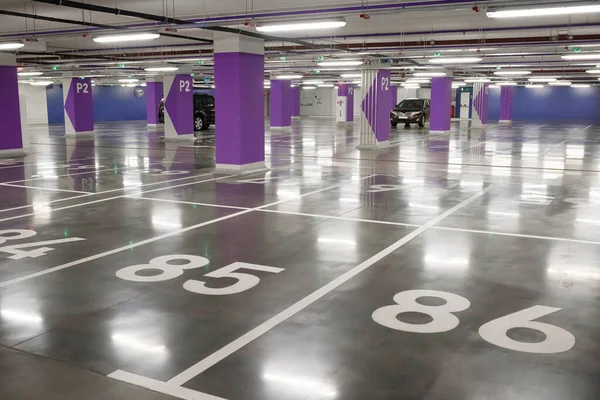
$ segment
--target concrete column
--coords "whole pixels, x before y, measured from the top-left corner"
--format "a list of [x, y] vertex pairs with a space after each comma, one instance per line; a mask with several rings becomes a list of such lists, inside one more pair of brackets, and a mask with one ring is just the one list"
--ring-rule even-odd
[[94, 134], [94, 123], [93, 100], [91, 78], [85, 78], [67, 77], [62, 80], [63, 86], [64, 112], [65, 114], [65, 130], [67, 136], [89, 136]]
[[339, 123], [353, 123], [354, 119], [354, 84], [343, 83], [338, 86], [337, 100], [336, 121]]
[[165, 140], [171, 141], [176, 140], [194, 140], [194, 115], [193, 92], [193, 79], [189, 73], [182, 73], [181, 68], [178, 74], [163, 76], [163, 90], [165, 94], [165, 108], [164, 112]]
[[163, 86], [162, 77], [158, 78], [146, 78], [146, 99], [147, 121], [147, 126], [154, 127], [161, 124], [158, 119], [158, 111], [160, 102], [163, 98]]
[[217, 129], [216, 138], [216, 171], [220, 173], [242, 173], [265, 169], [265, 156], [264, 147], [265, 143], [264, 102], [264, 40], [248, 37], [225, 33], [215, 33], [215, 95], [216, 125]]
[[366, 65], [362, 72], [361, 109], [361, 119], [360, 142], [358, 148], [369, 149], [374, 149], [389, 146], [390, 126], [390, 118], [391, 91], [392, 89], [389, 70], [381, 69], [380, 65], [376, 64]]
[[2, 125], [0, 129], [0, 158], [3, 157], [25, 155], [24, 149], [28, 144], [28, 140], [25, 128], [26, 121], [22, 121], [21, 112], [21, 107], [19, 93], [16, 60], [13, 55], [0, 53], [0, 120]]
[[471, 128], [484, 128], [488, 121], [488, 107], [489, 87], [488, 83], [481, 82], [473, 83], [473, 104], [472, 117]]
[[294, 87], [291, 87], [291, 93], [292, 103], [291, 114], [293, 119], [297, 119], [300, 118], [301, 102], [301, 88], [298, 86]]
[[270, 124], [272, 129], [283, 129], [291, 127], [292, 105], [291, 80], [281, 80], [275, 79], [271, 81], [270, 118]]
[[499, 123], [511, 124], [512, 120], [512, 103], [514, 88], [509, 86], [502, 86], [500, 93], [500, 108]]
[[433, 77], [431, 81], [430, 122], [430, 133], [446, 133], [450, 132], [451, 118], [452, 85], [452, 79], [449, 77]]

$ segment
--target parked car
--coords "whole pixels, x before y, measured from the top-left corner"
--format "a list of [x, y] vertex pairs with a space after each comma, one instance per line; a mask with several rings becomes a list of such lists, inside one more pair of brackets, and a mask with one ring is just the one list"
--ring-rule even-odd
[[[215, 100], [212, 95], [204, 94], [193, 94], [194, 108], [194, 130], [197, 131], [207, 130], [211, 124], [215, 124]], [[159, 104], [158, 117], [160, 123], [164, 123], [164, 97]]]
[[400, 123], [404, 123], [406, 127], [409, 127], [411, 123], [417, 123], [419, 127], [423, 127], [425, 123], [429, 118], [430, 114], [430, 100], [426, 99], [404, 99], [393, 109], [390, 115], [390, 121], [392, 126], [395, 127]]

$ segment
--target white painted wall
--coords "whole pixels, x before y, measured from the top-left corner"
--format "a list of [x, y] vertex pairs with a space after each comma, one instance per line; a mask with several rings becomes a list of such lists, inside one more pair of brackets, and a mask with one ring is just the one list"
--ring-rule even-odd
[[27, 108], [28, 124], [48, 124], [47, 100], [46, 93], [46, 86], [33, 86], [29, 84], [19, 84], [19, 94], [25, 96]]
[[314, 90], [307, 90], [301, 89], [301, 116], [334, 116], [335, 110], [335, 104], [337, 93], [333, 88], [318, 88]]

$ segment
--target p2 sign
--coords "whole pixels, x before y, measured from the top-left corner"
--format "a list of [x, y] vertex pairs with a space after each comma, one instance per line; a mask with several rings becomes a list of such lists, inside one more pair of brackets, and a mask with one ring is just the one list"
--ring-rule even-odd
[[85, 82], [77, 82], [76, 85], [76, 93], [81, 93], [88, 94], [89, 92], [89, 83]]
[[182, 92], [190, 92], [191, 90], [191, 82], [188, 80], [183, 80], [179, 81], [179, 91]]

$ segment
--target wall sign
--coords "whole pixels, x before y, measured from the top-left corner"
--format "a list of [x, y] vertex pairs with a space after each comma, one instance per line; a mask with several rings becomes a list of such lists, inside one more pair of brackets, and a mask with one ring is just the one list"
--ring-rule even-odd
[[134, 91], [134, 95], [139, 98], [143, 97], [145, 93], [143, 88], [135, 88]]

